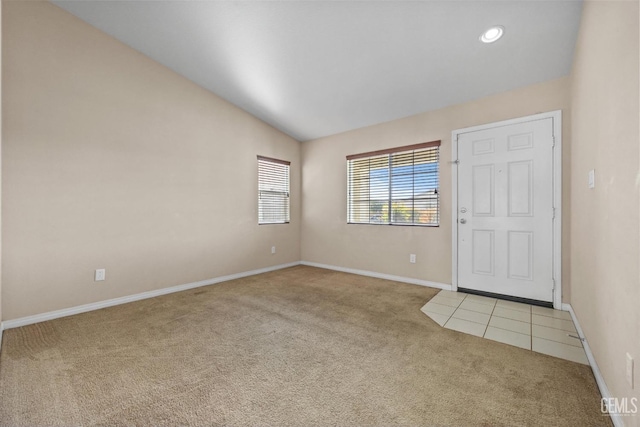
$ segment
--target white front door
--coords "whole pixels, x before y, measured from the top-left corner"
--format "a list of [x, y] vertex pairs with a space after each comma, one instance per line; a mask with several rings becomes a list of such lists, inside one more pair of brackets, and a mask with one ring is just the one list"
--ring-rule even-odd
[[553, 118], [526, 121], [458, 134], [457, 149], [458, 160], [457, 241], [458, 258], [457, 287], [548, 302], [553, 301], [554, 279], [554, 197]]

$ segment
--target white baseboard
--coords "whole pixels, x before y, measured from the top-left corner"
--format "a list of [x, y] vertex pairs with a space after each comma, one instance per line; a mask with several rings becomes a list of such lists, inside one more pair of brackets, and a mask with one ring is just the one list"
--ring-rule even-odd
[[[578, 334], [583, 339], [582, 343], [588, 360], [592, 370], [601, 394], [603, 398], [609, 398], [613, 397], [610, 393], [601, 372], [600, 371], [594, 357], [587, 340], [580, 325], [573, 309], [571, 305], [567, 303], [562, 303], [562, 310], [570, 313]], [[624, 423], [620, 414], [616, 413], [609, 413], [611, 419], [615, 427], [624, 427]]]
[[451, 285], [437, 282], [426, 281], [424, 280], [392, 275], [369, 271], [348, 268], [311, 262], [305, 261], [301, 261], [300, 264], [303, 265], [338, 271], [354, 274], [371, 277], [412, 284], [429, 287], [447, 290], [452, 290]]
[[107, 300], [54, 311], [5, 321], [0, 324], [0, 337], [2, 330], [10, 329], [63, 317], [91, 311], [154, 297], [218, 283], [272, 271], [299, 265], [301, 262], [293, 262], [234, 274], [175, 286]]

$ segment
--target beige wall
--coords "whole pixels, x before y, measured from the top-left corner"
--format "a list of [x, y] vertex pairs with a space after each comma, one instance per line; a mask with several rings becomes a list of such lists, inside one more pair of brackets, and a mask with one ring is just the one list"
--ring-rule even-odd
[[[2, 150], [2, 114], [1, 101], [0, 103], [0, 322], [2, 319], [2, 251], [1, 224], [2, 220], [1, 211], [1, 201], [2, 197], [1, 186], [1, 172]], [[2, 45], [2, 3], [0, 0], [0, 50]], [[2, 98], [2, 56], [0, 51], [0, 101]], [[2, 344], [2, 330], [0, 324], [0, 348]]]
[[[563, 136], [564, 176], [568, 178], [569, 172], [570, 140], [569, 82], [567, 77], [556, 80], [417, 115], [308, 142], [302, 143], [303, 195], [302, 259], [306, 261], [450, 284], [452, 275], [451, 252], [451, 132], [456, 129], [555, 110], [563, 110]], [[440, 165], [441, 223], [439, 228], [398, 226], [346, 225], [346, 155], [430, 141], [442, 140]], [[569, 250], [563, 252], [563, 300], [569, 300]], [[569, 203], [564, 203], [564, 228], [563, 243], [568, 250], [569, 240], [568, 225]], [[417, 254], [417, 264], [409, 264], [409, 253]], [[568, 179], [563, 187], [566, 196], [569, 190]]]
[[[610, 392], [616, 397], [640, 397], [640, 342], [639, 221], [639, 101], [639, 10], [637, 2], [585, 2], [572, 73], [572, 172], [571, 207], [572, 293], [571, 302]], [[635, 390], [631, 390], [625, 381], [625, 355], [627, 351], [636, 359]], [[587, 178], [590, 169], [596, 169], [596, 188], [588, 189]], [[640, 415], [625, 419], [626, 425], [640, 425]]]
[[[3, 93], [4, 128], [2, 170], [2, 228], [4, 252], [2, 263], [2, 318], [6, 320], [152, 290], [300, 260], [300, 143], [285, 135], [48, 2], [4, 2]], [[292, 161], [292, 220], [290, 225], [257, 226], [257, 154]], [[106, 282], [93, 282], [95, 268], [106, 268]], [[275, 256], [270, 253], [271, 245], [278, 247]]]

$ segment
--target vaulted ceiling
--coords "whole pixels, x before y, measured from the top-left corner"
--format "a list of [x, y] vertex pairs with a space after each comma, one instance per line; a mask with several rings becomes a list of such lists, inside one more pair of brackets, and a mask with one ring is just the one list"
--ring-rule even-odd
[[[293, 137], [304, 141], [455, 104], [567, 75], [570, 71], [582, 5], [579, 1], [274, 1], [72, 1], [56, 0], [55, 4]], [[494, 25], [505, 26], [504, 37], [492, 45], [479, 42], [481, 32]]]

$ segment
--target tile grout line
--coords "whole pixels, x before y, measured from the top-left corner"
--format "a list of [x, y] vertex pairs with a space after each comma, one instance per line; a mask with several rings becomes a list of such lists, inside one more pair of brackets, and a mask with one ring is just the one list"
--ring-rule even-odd
[[453, 317], [457, 311], [460, 307], [462, 303], [466, 298], [466, 294], [460, 301], [458, 305], [451, 315], [447, 322], [452, 318], [455, 318]]
[[460, 301], [458, 305], [454, 311], [451, 316], [452, 319], [453, 317], [458, 310], [462, 304], [465, 299], [466, 301], [466, 294]]
[[[530, 337], [531, 335], [526, 333], [509, 329], [507, 329], [504, 327], [497, 326], [495, 325], [491, 325], [492, 327], [503, 330], [516, 333], [522, 335], [528, 336]], [[506, 320], [518, 322], [527, 324], [526, 323], [526, 322], [514, 320], [515, 319], [504, 319]]]
[[531, 306], [529, 307], [530, 315], [530, 348], [532, 352], [533, 350], [533, 307]]
[[[461, 305], [462, 299], [461, 301], [451, 314], [448, 317], [444, 322], [442, 326], [440, 326], [444, 328], [445, 326], [448, 322], [453, 316], [459, 307], [460, 303]], [[440, 290], [434, 297], [434, 298], [441, 294], [443, 291], [444, 290]], [[464, 301], [464, 298], [463, 299]]]
[[[460, 301], [458, 304], [458, 305], [449, 317], [445, 323], [442, 327], [446, 327], [445, 326], [452, 318], [454, 318], [455, 313], [457, 312], [464, 300], [466, 300], [467, 295], [465, 295]], [[438, 292], [438, 294], [436, 296], [440, 294]], [[441, 290], [440, 292], [442, 292]]]
[[[535, 324], [536, 326], [543, 327], [556, 330], [562, 331], [568, 333], [572, 333], [576, 332], [577, 333], [575, 330], [573, 331], [568, 330], [551, 326], [543, 325], [539, 324]], [[533, 322], [531, 322], [532, 326], [534, 325]], [[557, 319], [560, 320], [565, 320], [563, 319]], [[557, 318], [553, 318], [551, 319], [555, 319]], [[575, 329], [575, 324], [574, 327]], [[572, 323], [573, 325], [573, 322]]]
[[[491, 325], [493, 328], [498, 329], [505, 331], [516, 333], [521, 335], [528, 336], [525, 334], [520, 332], [507, 329], [505, 329], [505, 328], [493, 325]], [[509, 319], [507, 320], [511, 320], [513, 319]], [[523, 321], [522, 323], [524, 323]]]
[[493, 316], [493, 314], [497, 305], [497, 301], [495, 301], [490, 315], [486, 327], [485, 325], [485, 330], [482, 337], [485, 338], [485, 336], [492, 318]]

